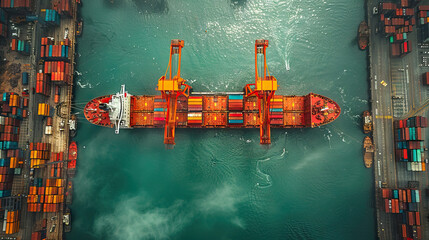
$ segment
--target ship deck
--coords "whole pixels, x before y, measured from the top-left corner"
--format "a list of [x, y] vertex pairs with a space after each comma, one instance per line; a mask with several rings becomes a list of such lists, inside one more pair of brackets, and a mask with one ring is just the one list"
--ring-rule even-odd
[[[205, 93], [195, 93], [188, 97], [182, 96], [178, 96], [176, 119], [176, 127], [181, 128], [255, 128], [259, 127], [259, 119], [258, 100], [256, 96], [244, 97], [242, 92], [220, 93]], [[323, 125], [333, 121], [340, 115], [340, 108], [337, 103], [326, 97], [316, 94], [311, 93], [304, 96], [291, 96], [277, 95], [271, 100], [270, 107], [270, 122], [272, 128], [296, 128], [315, 127]], [[167, 105], [164, 99], [159, 95], [141, 95], [139, 96], [131, 96], [130, 126], [133, 128], [163, 128], [165, 124], [165, 120], [167, 111]], [[108, 127], [113, 127], [109, 119], [108, 112], [98, 108], [99, 104], [108, 102], [110, 95], [96, 98], [89, 102], [85, 109], [85, 116], [92, 124]]]

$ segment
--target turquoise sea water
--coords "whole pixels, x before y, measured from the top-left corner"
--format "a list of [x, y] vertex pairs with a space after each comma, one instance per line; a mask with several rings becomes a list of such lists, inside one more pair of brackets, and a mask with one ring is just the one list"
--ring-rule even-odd
[[81, 109], [78, 136], [79, 153], [78, 172], [75, 178], [72, 230], [66, 239], [356, 239], [376, 239], [372, 171], [364, 168], [362, 157], [360, 115], [368, 106], [366, 54], [358, 50], [356, 39], [357, 26], [364, 17], [363, 1], [338, 0], [286, 1], [247, 0], [115, 0], [113, 4], [108, 0], [85, 1], [81, 12], [84, 20], [83, 36], [78, 42], [78, 84], [75, 97], [77, 107], [94, 97], [117, 92], [123, 83], [131, 94], [157, 94], [155, 89], [158, 78], [165, 73], [168, 62], [170, 40], [177, 38], [185, 40], [185, 46], [182, 52], [182, 77], [189, 80], [195, 91], [240, 91], [246, 83], [254, 82], [254, 39], [264, 38], [269, 40], [268, 63], [271, 74], [277, 77], [280, 87], [278, 94], [301, 95], [313, 92], [328, 96], [339, 103], [343, 114], [332, 124], [314, 129], [272, 130], [272, 143], [269, 149], [259, 146], [259, 130], [177, 130], [175, 150], [165, 150], [162, 129], [136, 129], [115, 135], [113, 130], [91, 125], [85, 121]]

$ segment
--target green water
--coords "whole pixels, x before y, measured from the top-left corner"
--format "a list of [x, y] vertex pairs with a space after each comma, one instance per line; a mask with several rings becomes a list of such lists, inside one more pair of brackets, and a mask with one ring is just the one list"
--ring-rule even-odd
[[271, 74], [277, 77], [280, 87], [278, 94], [301, 95], [313, 92], [328, 96], [339, 103], [342, 108], [342, 116], [330, 125], [314, 129], [272, 130], [272, 143], [269, 149], [259, 146], [259, 130], [177, 130], [175, 150], [166, 150], [163, 144], [163, 129], [124, 130], [117, 136], [113, 130], [88, 124], [83, 118], [82, 112], [77, 140], [79, 147], [78, 173], [75, 179], [72, 233], [67, 235], [67, 239], [322, 239], [376, 239], [372, 171], [363, 167], [360, 122], [360, 115], [368, 106], [368, 88], [366, 78], [366, 54], [358, 50], [356, 39], [357, 26], [364, 17], [364, 1], [336, 0], [291, 0], [277, 1], [255, 0], [242, 1], [219, 0], [115, 0], [114, 5], [107, 0], [85, 1], [81, 12], [85, 22], [82, 38], [78, 41], [78, 71], [83, 74], [77, 77], [76, 99], [77, 105], [94, 97], [117, 92], [123, 83], [131, 94], [155, 94], [157, 79], [164, 74], [168, 61], [170, 39], [180, 38], [185, 41], [182, 57], [182, 77], [189, 80], [195, 91], [240, 91], [246, 83], [254, 82], [254, 39], [264, 38], [269, 40], [268, 63]]

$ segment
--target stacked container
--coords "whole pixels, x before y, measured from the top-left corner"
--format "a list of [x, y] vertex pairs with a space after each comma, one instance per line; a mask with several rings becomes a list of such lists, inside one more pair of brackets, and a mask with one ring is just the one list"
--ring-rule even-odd
[[233, 125], [242, 125], [244, 121], [243, 118], [243, 112], [229, 112], [228, 115], [228, 124]]
[[[19, 223], [20, 225], [19, 218], [19, 212], [18, 210], [14, 211], [10, 211], [6, 210], [3, 224], [3, 230], [4, 230], [6, 234], [13, 234], [18, 232], [19, 230]], [[6, 221], [6, 225], [5, 223]]]
[[24, 85], [28, 85], [28, 72], [23, 72], [22, 75], [22, 84]]
[[41, 240], [46, 239], [46, 230], [40, 230], [42, 231], [33, 232], [31, 236], [31, 240]]
[[0, 7], [6, 9], [7, 11], [18, 10], [27, 10], [25, 11], [31, 10], [32, 2], [32, 0], [1, 0]]
[[7, 32], [7, 24], [1, 23], [0, 24], [0, 36], [2, 36], [6, 38], [8, 37]]
[[412, 51], [412, 45], [408, 38], [408, 33], [413, 32], [413, 26], [416, 24], [414, 14], [414, 10], [412, 7], [414, 6], [414, 2], [402, 1], [399, 7], [394, 3], [380, 3], [379, 7], [380, 15], [380, 27], [383, 31], [389, 38], [391, 52], [391, 56], [397, 57], [402, 56]]
[[52, 0], [52, 9], [56, 10], [56, 11], [62, 15], [72, 16], [71, 15], [71, 9], [70, 0]]
[[48, 74], [44, 73], [37, 73], [36, 78], [36, 92], [45, 96], [49, 96], [51, 91], [50, 77]]
[[167, 108], [166, 104], [166, 100], [161, 97], [163, 96], [155, 96], [154, 101], [154, 119], [153, 124], [156, 125], [165, 125], [166, 117], [166, 108]]
[[0, 8], [0, 23], [8, 24], [7, 23], [7, 14], [4, 10]]
[[11, 40], [10, 47], [12, 51], [16, 51], [20, 53], [25, 55], [29, 55], [30, 53], [31, 45], [29, 41], [27, 41], [19, 40], [14, 38]]
[[31, 162], [30, 167], [33, 168], [39, 168], [41, 164], [42, 166], [48, 160], [50, 155], [51, 145], [50, 143], [30, 143], [30, 156]]
[[60, 91], [61, 93], [60, 89], [61, 90], [59, 86], [57, 84], [55, 87], [55, 92], [54, 103], [59, 103], [60, 99]]
[[50, 9], [42, 9], [41, 11], [41, 15], [42, 19], [45, 23], [45, 24], [53, 26], [59, 26], [60, 24], [60, 16], [57, 11]]
[[49, 104], [45, 103], [39, 103], [38, 108], [38, 115], [43, 116], [50, 116], [50, 108]]
[[424, 153], [424, 138], [423, 133], [425, 132], [421, 129], [427, 127], [427, 118], [419, 116], [408, 118], [409, 119], [399, 120], [394, 122], [395, 134], [395, 156], [397, 161], [407, 162], [407, 171], [426, 171], [426, 165], [424, 161], [425, 158]]
[[[52, 164], [50, 166], [50, 177], [53, 178], [60, 178], [61, 176], [61, 170], [63, 167], [63, 163], [61, 162], [62, 163]], [[52, 152], [50, 161], [53, 162], [64, 161], [64, 154], [63, 152], [57, 153]]]
[[188, 121], [188, 125], [201, 125], [202, 123], [202, 119], [203, 101], [203, 97], [201, 96], [189, 96], [188, 99], [188, 113], [187, 117]]
[[64, 195], [65, 189], [64, 191], [65, 181], [64, 179], [47, 179], [46, 182], [45, 195], [45, 199], [43, 208], [43, 212], [57, 212], [63, 209]]
[[400, 231], [402, 238], [408, 238], [421, 239], [421, 219], [419, 210], [419, 206], [421, 197], [420, 191], [416, 189], [388, 189], [382, 188], [382, 197], [384, 201], [385, 211], [387, 213], [398, 213], [399, 217]]
[[64, 45], [64, 42], [61, 42], [60, 45], [42, 45], [41, 48], [41, 58], [46, 59], [52, 60], [55, 59], [68, 59], [69, 57], [69, 53], [70, 47], [66, 45]]
[[43, 188], [43, 179], [40, 179], [36, 178], [31, 184], [30, 188], [29, 189], [29, 193], [27, 199], [27, 211], [30, 212], [41, 212], [42, 210], [44, 200], [45, 188], [44, 186]]
[[51, 74], [51, 76], [50, 80], [55, 83], [66, 84], [70, 82], [71, 76], [70, 78], [71, 73], [70, 72], [71, 66], [69, 63], [62, 61], [46, 61], [44, 67], [44, 73], [47, 74]]
[[228, 95], [228, 107], [229, 111], [243, 111], [243, 95]]
[[270, 101], [270, 124], [275, 125], [283, 125], [284, 123], [283, 118], [284, 120], [283, 107], [283, 96], [274, 96]]

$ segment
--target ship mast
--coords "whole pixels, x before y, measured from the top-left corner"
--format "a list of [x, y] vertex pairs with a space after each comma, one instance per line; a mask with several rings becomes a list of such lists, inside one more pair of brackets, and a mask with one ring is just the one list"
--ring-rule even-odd
[[165, 75], [161, 77], [158, 81], [158, 85], [157, 90], [161, 91], [163, 99], [165, 99], [167, 103], [167, 110], [165, 127], [164, 132], [164, 143], [171, 147], [175, 144], [175, 133], [176, 119], [177, 97], [183, 94], [188, 98], [191, 87], [184, 83], [187, 81], [180, 77], [181, 59], [181, 51], [184, 46], [184, 40], [175, 39], [171, 41], [169, 63]]
[[246, 98], [254, 94], [258, 97], [258, 104], [260, 120], [259, 124], [260, 128], [260, 144], [271, 144], [270, 127], [270, 103], [278, 87], [277, 80], [274, 76], [270, 76], [267, 66], [266, 57], [266, 49], [268, 46], [268, 40], [261, 39], [255, 41], [255, 84], [247, 84], [245, 87]]

